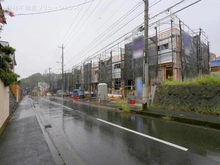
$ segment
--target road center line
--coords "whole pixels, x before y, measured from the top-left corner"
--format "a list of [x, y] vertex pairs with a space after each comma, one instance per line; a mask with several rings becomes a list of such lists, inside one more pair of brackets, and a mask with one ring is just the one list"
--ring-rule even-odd
[[123, 127], [109, 122], [98, 118], [96, 119], [99, 121], [113, 126], [127, 131], [133, 133], [147, 138], [161, 143], [168, 145], [173, 147], [184, 151], [188, 151], [188, 149], [183, 147], [169, 142], [153, 137], [139, 132]]

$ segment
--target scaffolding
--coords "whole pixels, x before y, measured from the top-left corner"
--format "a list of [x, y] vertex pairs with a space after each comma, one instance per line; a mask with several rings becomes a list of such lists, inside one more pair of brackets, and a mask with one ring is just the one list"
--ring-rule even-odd
[[[197, 30], [193, 30], [176, 16], [172, 16], [162, 21], [158, 21], [150, 25], [149, 38], [149, 52], [148, 56], [149, 66], [149, 84], [157, 84], [163, 81], [170, 80], [172, 79], [182, 81], [196, 77], [200, 74], [209, 74], [209, 64], [210, 58], [208, 37], [202, 29]], [[143, 70], [144, 62], [143, 57], [138, 59], [133, 59], [132, 41], [134, 37], [138, 37], [144, 39], [143, 32], [139, 32], [134, 34], [132, 32], [118, 43], [101, 51], [94, 55], [89, 57], [79, 64], [74, 66], [72, 69], [72, 88], [77, 88], [81, 87], [91, 92], [97, 90], [98, 83], [106, 83], [109, 89], [109, 93], [123, 94], [122, 90], [124, 90], [128, 87], [130, 89], [135, 86], [135, 78], [141, 77], [144, 81], [144, 68]]]

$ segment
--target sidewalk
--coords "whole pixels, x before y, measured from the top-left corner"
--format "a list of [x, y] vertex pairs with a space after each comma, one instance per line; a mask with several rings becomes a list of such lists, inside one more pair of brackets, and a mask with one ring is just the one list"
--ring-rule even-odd
[[[216, 129], [220, 129], [220, 116], [211, 115], [201, 114], [193, 112], [187, 111], [178, 111], [162, 109], [155, 109], [151, 108], [147, 111], [138, 111], [142, 105], [143, 104], [136, 104], [134, 105], [129, 105], [133, 113], [140, 115], [148, 116], [152, 117], [161, 118], [169, 116], [171, 119], [173, 121], [200, 126], [212, 128]], [[79, 102], [96, 105], [97, 106], [104, 106], [118, 109], [120, 108], [116, 105], [117, 103], [117, 101], [109, 102], [98, 104], [97, 105], [97, 100], [90, 100], [88, 103], [88, 100], [79, 100]], [[125, 100], [120, 101], [123, 102], [125, 102]]]
[[52, 157], [51, 153], [46, 142], [43, 134], [36, 117], [34, 110], [30, 101], [28, 98], [24, 98], [16, 111], [13, 115], [9, 124], [0, 137], [0, 164], [5, 165], [53, 165], [55, 164]]

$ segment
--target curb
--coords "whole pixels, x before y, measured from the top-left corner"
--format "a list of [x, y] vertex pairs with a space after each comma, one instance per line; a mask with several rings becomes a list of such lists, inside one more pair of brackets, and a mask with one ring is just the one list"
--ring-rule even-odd
[[220, 123], [217, 123], [205, 121], [189, 118], [177, 117], [178, 116], [167, 115], [155, 113], [149, 112], [138, 112], [134, 110], [132, 110], [132, 113], [141, 115], [146, 116], [154, 117], [157, 118], [161, 118], [167, 116], [169, 116], [173, 119], [170, 121], [173, 121], [181, 123], [193, 125], [206, 127], [218, 130], [220, 130]]
[[[161, 119], [166, 116], [169, 116], [173, 119], [169, 121], [171, 121], [180, 123], [193, 125], [195, 126], [199, 126], [203, 127], [210, 128], [217, 130], [220, 130], [220, 123], [218, 123], [206, 121], [196, 119], [180, 117], [178, 116], [167, 114], [161, 114], [153, 112], [141, 111], [141, 112], [134, 109], [132, 109], [134, 107], [131, 107], [131, 115], [132, 114], [134, 114], [139, 115], [152, 117]], [[96, 107], [103, 108], [119, 112], [124, 112], [118, 109], [120, 108], [116, 106], [114, 107], [110, 107], [107, 105], [97, 104], [89, 102], [77, 101], [77, 103], [91, 106]], [[163, 120], [166, 121], [168, 120]]]

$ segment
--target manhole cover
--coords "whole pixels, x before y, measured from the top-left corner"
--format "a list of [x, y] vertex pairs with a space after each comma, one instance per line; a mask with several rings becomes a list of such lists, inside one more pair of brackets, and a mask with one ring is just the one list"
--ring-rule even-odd
[[45, 128], [52, 128], [52, 126], [50, 125], [45, 125]]

